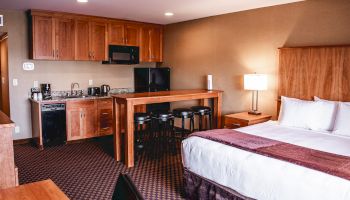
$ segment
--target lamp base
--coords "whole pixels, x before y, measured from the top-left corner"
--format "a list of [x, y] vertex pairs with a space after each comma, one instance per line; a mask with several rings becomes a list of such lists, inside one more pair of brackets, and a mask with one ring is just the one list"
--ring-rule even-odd
[[258, 112], [257, 110], [255, 111], [249, 111], [248, 114], [253, 115], [261, 115], [261, 112]]

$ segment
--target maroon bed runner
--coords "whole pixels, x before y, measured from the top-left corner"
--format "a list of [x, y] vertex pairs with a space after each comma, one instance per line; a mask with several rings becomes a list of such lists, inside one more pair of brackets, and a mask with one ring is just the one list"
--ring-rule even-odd
[[214, 130], [193, 133], [189, 136], [195, 136], [207, 139], [248, 151], [262, 155], [290, 162], [299, 165], [320, 171], [336, 176], [349, 180], [350, 180], [350, 157], [339, 155], [311, 149], [274, 140], [258, 136], [248, 134], [229, 129], [218, 129]]

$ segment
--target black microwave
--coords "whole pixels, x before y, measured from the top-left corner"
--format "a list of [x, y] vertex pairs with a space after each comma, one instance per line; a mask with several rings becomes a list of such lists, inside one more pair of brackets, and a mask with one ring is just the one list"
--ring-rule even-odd
[[108, 50], [108, 61], [104, 61], [101, 63], [106, 64], [139, 64], [139, 47], [135, 46], [129, 46], [113, 45], [109, 45]]

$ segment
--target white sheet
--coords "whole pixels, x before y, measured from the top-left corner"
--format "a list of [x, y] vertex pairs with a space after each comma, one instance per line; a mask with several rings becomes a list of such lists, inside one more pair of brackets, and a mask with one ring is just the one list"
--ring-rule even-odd
[[[245, 196], [261, 200], [290, 200], [315, 199], [319, 200], [323, 199], [328, 200], [350, 200], [350, 181], [318, 171], [283, 161], [252, 153], [209, 140], [197, 137], [190, 137], [182, 142], [182, 157], [184, 167], [197, 174], [224, 186], [231, 188]], [[265, 123], [238, 129], [239, 131], [289, 143], [314, 149], [342, 155], [350, 156], [350, 138], [308, 130], [286, 127], [281, 126], [274, 122], [270, 121]]]

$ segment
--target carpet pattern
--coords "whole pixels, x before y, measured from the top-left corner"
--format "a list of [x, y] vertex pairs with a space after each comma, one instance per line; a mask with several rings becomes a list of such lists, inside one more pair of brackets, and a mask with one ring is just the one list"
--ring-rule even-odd
[[127, 169], [124, 164], [114, 161], [112, 156], [113, 150], [112, 138], [108, 137], [85, 142], [54, 147], [49, 147], [41, 151], [37, 148], [29, 144], [15, 146], [15, 161], [19, 171], [19, 178], [20, 184], [28, 183], [51, 178], [70, 199], [82, 200], [93, 199], [109, 200], [112, 196], [119, 173], [124, 172], [128, 173], [143, 196], [147, 199], [182, 199], [183, 189], [183, 169], [181, 161], [181, 156], [178, 148], [177, 153], [172, 153], [167, 145], [154, 144], [155, 149], [143, 152], [138, 158], [134, 168]]

